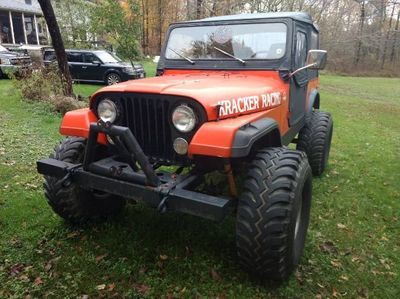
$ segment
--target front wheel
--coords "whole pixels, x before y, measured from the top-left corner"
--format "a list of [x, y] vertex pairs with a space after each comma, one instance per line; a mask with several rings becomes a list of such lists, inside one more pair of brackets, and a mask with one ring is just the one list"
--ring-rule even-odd
[[[56, 213], [67, 221], [74, 223], [79, 223], [84, 221], [101, 219], [115, 214], [121, 211], [125, 205], [125, 200], [120, 197], [101, 192], [91, 192], [80, 187], [73, 182], [68, 180], [63, 182], [56, 178], [46, 176], [44, 185], [45, 189], [45, 195], [49, 204]], [[82, 138], [72, 137], [67, 137], [55, 148], [55, 152], [49, 157], [51, 158], [74, 164], [82, 163], [84, 155], [84, 151], [86, 146], [86, 140]]]
[[113, 85], [121, 82], [121, 77], [116, 73], [109, 73], [106, 77], [105, 83], [108, 85]]
[[237, 253], [240, 262], [245, 269], [260, 278], [276, 280], [281, 282], [287, 279], [298, 263], [303, 252], [309, 221], [312, 193], [312, 173], [306, 156], [303, 152], [281, 148], [267, 148], [258, 151], [251, 163], [238, 204], [236, 234]]

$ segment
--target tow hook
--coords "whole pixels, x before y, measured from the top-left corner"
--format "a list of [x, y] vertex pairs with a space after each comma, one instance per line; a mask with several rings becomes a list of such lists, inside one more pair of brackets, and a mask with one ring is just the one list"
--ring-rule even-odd
[[167, 210], [167, 204], [168, 196], [165, 196], [160, 202], [157, 208], [158, 211], [162, 214], [166, 212]]
[[68, 170], [67, 174], [57, 182], [55, 186], [56, 188], [57, 189], [61, 187], [61, 186], [66, 187], [70, 186], [71, 184], [71, 174], [74, 172], [75, 168], [81, 167], [82, 165], [83, 164], [78, 164], [68, 169]]

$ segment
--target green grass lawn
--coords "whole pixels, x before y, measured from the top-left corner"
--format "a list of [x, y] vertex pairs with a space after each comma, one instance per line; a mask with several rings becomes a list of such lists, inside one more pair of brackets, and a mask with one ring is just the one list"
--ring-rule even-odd
[[[321, 91], [322, 109], [332, 111], [335, 128], [329, 167], [323, 177], [314, 179], [312, 217], [304, 256], [298, 269], [289, 282], [278, 287], [253, 281], [237, 266], [234, 244], [234, 217], [219, 224], [192, 217], [175, 214], [162, 215], [138, 205], [128, 207], [118, 219], [101, 224], [89, 224], [82, 226], [70, 226], [54, 214], [46, 202], [42, 190], [43, 179], [36, 173], [35, 160], [48, 156], [61, 137], [58, 133], [60, 116], [50, 112], [46, 106], [23, 102], [8, 80], [0, 80], [0, 298], [79, 298], [86, 294], [93, 298], [104, 297], [221, 298], [400, 298], [400, 177], [399, 173], [400, 159], [400, 79], [323, 76]], [[75, 86], [76, 92], [87, 95], [100, 87], [83, 84]]]

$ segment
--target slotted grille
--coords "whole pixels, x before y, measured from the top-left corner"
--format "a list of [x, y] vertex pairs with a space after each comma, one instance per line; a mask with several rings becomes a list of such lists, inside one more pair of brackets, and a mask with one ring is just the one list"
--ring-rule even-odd
[[161, 160], [164, 162], [170, 163], [176, 159], [176, 155], [173, 149], [173, 139], [171, 135], [171, 129], [168, 117], [169, 118], [171, 102], [168, 98], [155, 95], [130, 94], [122, 96], [122, 103], [124, 107], [124, 119], [125, 125], [129, 127], [147, 156], [156, 160]]

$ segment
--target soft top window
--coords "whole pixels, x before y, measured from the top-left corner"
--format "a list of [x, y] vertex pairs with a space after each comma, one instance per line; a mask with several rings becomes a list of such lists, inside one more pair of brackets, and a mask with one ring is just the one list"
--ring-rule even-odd
[[184, 59], [182, 56], [192, 59], [209, 59], [213, 60], [232, 59], [227, 55], [222, 52], [223, 51], [241, 59], [247, 60], [256, 59], [277, 59], [281, 58], [285, 55], [286, 45], [287, 28], [285, 24], [281, 23], [255, 23], [251, 24], [240, 24], [209, 26], [185, 27], [176, 28], [171, 31], [168, 42], [165, 55], [167, 59], [176, 59], [180, 60]]

